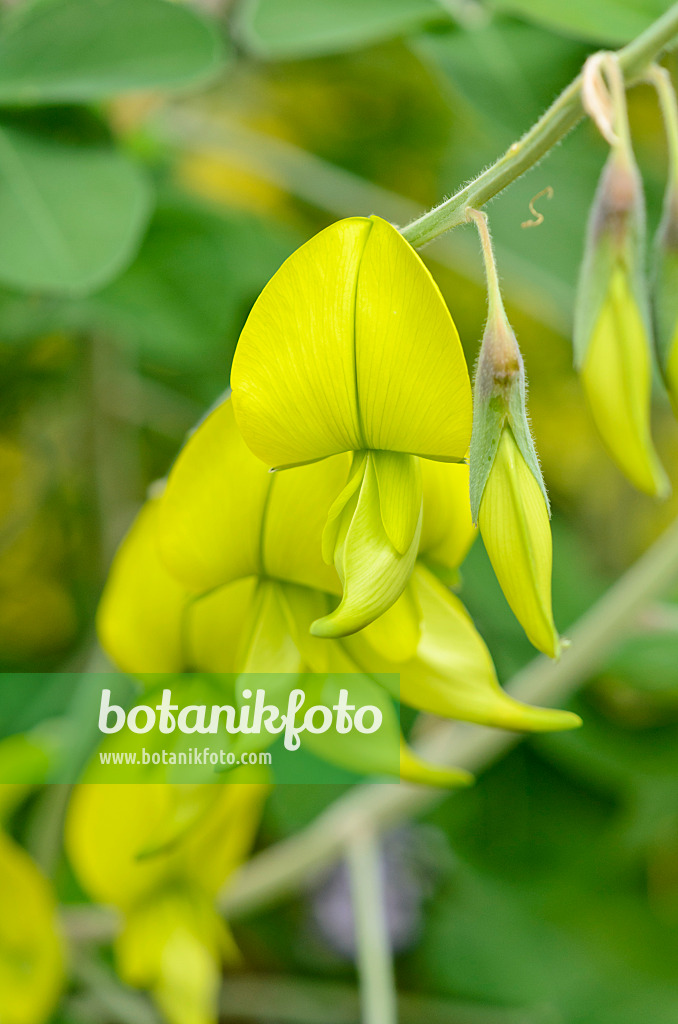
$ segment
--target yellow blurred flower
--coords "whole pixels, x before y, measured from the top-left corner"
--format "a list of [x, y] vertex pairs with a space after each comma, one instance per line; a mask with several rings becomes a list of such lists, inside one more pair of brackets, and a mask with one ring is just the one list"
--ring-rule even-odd
[[115, 942], [116, 961], [121, 980], [151, 992], [170, 1024], [213, 1024], [218, 1018], [217, 997], [222, 964], [238, 960], [236, 946], [214, 903], [219, 891], [248, 852], [257, 828], [266, 787], [257, 785], [81, 785], [76, 788], [69, 807], [65, 837], [67, 852], [79, 881], [93, 900], [119, 908], [124, 922]]
[[578, 289], [574, 339], [575, 359], [595, 424], [610, 455], [634, 486], [650, 495], [665, 496], [671, 488], [652, 444], [650, 422], [652, 373], [652, 339], [644, 273], [645, 219], [641, 179], [630, 148], [623, 139], [612, 150], [602, 174], [589, 218], [587, 240]]
[[0, 832], [0, 1021], [4, 1024], [41, 1024], [49, 1018], [56, 1004], [63, 981], [63, 952], [57, 924], [56, 904], [49, 884], [27, 853], [4, 834]]

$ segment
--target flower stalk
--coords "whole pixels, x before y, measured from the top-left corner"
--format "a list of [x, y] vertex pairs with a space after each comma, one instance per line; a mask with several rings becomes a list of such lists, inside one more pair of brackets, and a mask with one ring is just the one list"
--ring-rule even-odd
[[378, 838], [370, 829], [350, 842], [347, 852], [357, 952], [363, 1024], [396, 1024], [398, 1019], [396, 982], [387, 924], [383, 869]]

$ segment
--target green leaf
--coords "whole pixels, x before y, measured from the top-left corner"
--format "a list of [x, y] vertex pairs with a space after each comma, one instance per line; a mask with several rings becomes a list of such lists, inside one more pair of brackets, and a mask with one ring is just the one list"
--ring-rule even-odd
[[245, 0], [236, 28], [237, 33], [247, 48], [257, 54], [271, 59], [306, 57], [335, 53], [368, 45], [385, 39], [410, 33], [427, 24], [446, 18], [443, 8], [436, 0], [321, 0]]
[[0, 282], [24, 290], [42, 290], [56, 292], [83, 292], [98, 287], [115, 276], [132, 257], [147, 221], [151, 196], [144, 177], [125, 155], [115, 150], [102, 133], [78, 130], [74, 135], [70, 130], [92, 127], [89, 117], [60, 125], [53, 116], [58, 135], [35, 131], [35, 124], [2, 119], [0, 128]]
[[[414, 51], [449, 83], [452, 103], [458, 112], [460, 98], [473, 111], [474, 123], [480, 122], [490, 135], [495, 157], [503, 147], [525, 132], [580, 69], [587, 55], [587, 49], [582, 45], [521, 21], [499, 16], [471, 31], [450, 30], [424, 33], [411, 41]], [[509, 95], [516, 100], [509, 105], [503, 99]], [[482, 154], [474, 154], [475, 160], [484, 158]]]
[[71, 312], [78, 324], [115, 334], [145, 357], [160, 365], [176, 368], [213, 368], [216, 359], [226, 370], [248, 308], [268, 279], [298, 243], [294, 234], [249, 214], [231, 212], [222, 214], [178, 195], [162, 197], [136, 260], [120, 277]]
[[498, 11], [519, 15], [553, 30], [595, 43], [620, 44], [627, 42], [648, 27], [651, 22], [666, 12], [668, 6], [665, 0], [595, 0], [568, 0], [567, 4], [559, 0], [494, 0], [493, 7]]
[[140, 89], [185, 87], [204, 80], [217, 71], [222, 60], [220, 43], [213, 27], [185, 5], [164, 0], [43, 0], [18, 8], [4, 20], [0, 33], [0, 105], [39, 105], [57, 102], [84, 102], [106, 97], [118, 92]]

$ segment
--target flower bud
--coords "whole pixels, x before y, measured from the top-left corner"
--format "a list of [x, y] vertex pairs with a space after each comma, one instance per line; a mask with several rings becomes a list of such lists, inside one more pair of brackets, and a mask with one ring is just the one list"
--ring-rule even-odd
[[518, 444], [510, 426], [505, 425], [501, 433], [496, 455], [483, 492], [478, 517], [481, 535], [496, 575], [508, 602], [533, 645], [550, 657], [557, 658], [560, 653], [560, 641], [553, 620], [551, 600], [552, 543], [548, 509], [541, 485]]
[[579, 281], [574, 333], [575, 365], [578, 369], [596, 427], [610, 455], [634, 486], [650, 495], [665, 496], [670, 486], [654, 449], [650, 429], [651, 391], [651, 330], [644, 274], [645, 216], [640, 176], [628, 143], [622, 139], [612, 150], [602, 174], [590, 214], [585, 252]]
[[482, 344], [475, 377], [473, 430], [470, 453], [471, 508], [496, 575], [508, 602], [531, 642], [544, 653], [555, 658], [560, 655], [560, 641], [553, 619], [551, 600], [552, 547], [548, 500], [526, 413], [526, 382], [523, 361], [515, 336], [507, 320], [499, 293], [490, 298], [490, 313]]

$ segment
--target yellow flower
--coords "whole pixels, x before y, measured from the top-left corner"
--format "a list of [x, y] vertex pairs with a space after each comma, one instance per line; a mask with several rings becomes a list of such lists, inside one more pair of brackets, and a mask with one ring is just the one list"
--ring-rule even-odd
[[237, 951], [222, 919], [213, 904], [192, 888], [176, 887], [158, 894], [129, 912], [124, 928], [115, 945], [116, 960], [120, 977], [128, 984], [149, 990], [169, 1024], [213, 1024], [219, 1019], [218, 1002], [222, 963], [237, 960]]
[[449, 583], [456, 583], [458, 579], [458, 570], [474, 540], [477, 532], [471, 516], [469, 467], [467, 463], [452, 465], [422, 459], [420, 465], [424, 495], [422, 525], [418, 557]]
[[56, 905], [49, 885], [27, 853], [0, 832], [0, 1020], [5, 1024], [40, 1024], [49, 1018], [56, 1004], [63, 981], [63, 952], [57, 924]]
[[[329, 606], [333, 596], [322, 591], [276, 579], [252, 576], [219, 586], [198, 598], [175, 580], [160, 560], [157, 549], [159, 502], [157, 498], [144, 507], [117, 554], [99, 610], [98, 627], [102, 645], [119, 668], [138, 675], [158, 672], [287, 673], [285, 683], [290, 689], [299, 682], [296, 673], [360, 673], [362, 667], [350, 657], [339, 641], [325, 641], [312, 636], [308, 630], [316, 614]], [[387, 774], [398, 771], [397, 746], [400, 742], [400, 775], [407, 780], [435, 785], [462, 785], [471, 779], [466, 772], [427, 765], [400, 739], [397, 714], [388, 694], [366, 680], [365, 685], [371, 687], [369, 703], [376, 704], [383, 714], [385, 743], [379, 746], [369, 734], [358, 751], [354, 751], [356, 770]], [[339, 756], [321, 743], [315, 753], [327, 760], [347, 766], [340, 744]], [[312, 746], [311, 735], [305, 737], [305, 745]], [[395, 765], [392, 742], [396, 742]], [[387, 666], [382, 671], [398, 671]]]
[[[502, 690], [497, 679], [490, 654], [461, 601], [453, 594], [422, 563], [418, 563], [405, 593], [398, 603], [371, 626], [344, 641], [345, 647], [363, 671], [400, 672], [400, 697], [403, 702], [424, 711], [442, 716], [517, 731], [553, 731], [574, 728], [581, 724], [579, 716], [567, 711], [532, 707], [515, 700]], [[399, 662], [395, 660], [404, 624], [403, 601], [415, 601], [420, 612], [420, 631], [415, 648]]]
[[313, 626], [317, 636], [334, 637], [358, 631], [393, 604], [405, 587], [415, 560], [421, 525], [421, 477], [413, 456], [460, 463], [469, 445], [471, 402], [467, 369], [456, 329], [435, 283], [417, 254], [393, 227], [377, 217], [342, 220], [318, 234], [289, 258], [268, 284], [252, 309], [236, 350], [231, 379], [236, 420], [247, 444], [267, 465], [278, 469], [315, 462], [344, 452], [355, 453], [348, 482], [332, 508], [323, 543], [325, 558], [334, 562], [344, 590], [340, 606]]
[[650, 426], [652, 370], [652, 339], [644, 273], [645, 219], [641, 180], [630, 149], [621, 144], [613, 149], [604, 168], [590, 215], [586, 248], [579, 282], [574, 337], [575, 359], [595, 424], [610, 455], [634, 486], [650, 495], [665, 496], [671, 487], [653, 446]]
[[[415, 707], [454, 717], [519, 728], [558, 728], [577, 723], [564, 713], [523, 708], [500, 690], [489, 654], [460, 602], [437, 581], [426, 565], [448, 578], [455, 573], [474, 535], [469, 506], [467, 466], [432, 463], [423, 468], [424, 506], [419, 565], [399, 601], [366, 628], [342, 640], [322, 640], [308, 633], [314, 618], [329, 606], [339, 581], [318, 556], [318, 542], [334, 483], [333, 460], [273, 475], [243, 446], [227, 401], [200, 425], [177, 460], [163, 497], [147, 504], [118, 552], [99, 612], [99, 631], [103, 645], [119, 667], [131, 672], [177, 671], [298, 673], [302, 672], [401, 673], [402, 689], [392, 695]], [[412, 752], [403, 747], [400, 767], [403, 778], [448, 784], [464, 780], [462, 773], [441, 773], [414, 761]], [[383, 697], [380, 706], [388, 722], [395, 722], [392, 706]]]
[[216, 895], [247, 854], [257, 827], [266, 787], [249, 784], [216, 786], [146, 785], [78, 785], [71, 800], [66, 825], [66, 849], [78, 879], [92, 899], [119, 908], [124, 922], [115, 942], [116, 961], [121, 978], [129, 984], [150, 990], [170, 1024], [212, 1024], [218, 1019], [217, 998], [222, 963], [237, 960], [237, 949], [215, 905]]
[[544, 653], [555, 658], [560, 655], [560, 641], [554, 624], [551, 603], [552, 541], [548, 510], [542, 489], [517, 445], [511, 427], [504, 426], [496, 455], [483, 492], [479, 512], [479, 525], [484, 544], [496, 575], [508, 602], [531, 642]]

